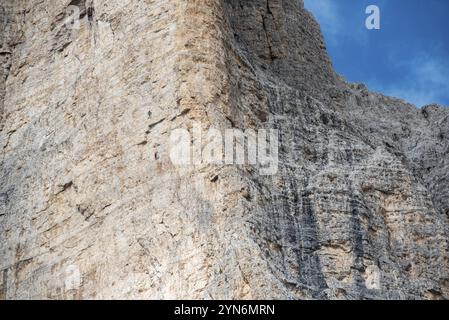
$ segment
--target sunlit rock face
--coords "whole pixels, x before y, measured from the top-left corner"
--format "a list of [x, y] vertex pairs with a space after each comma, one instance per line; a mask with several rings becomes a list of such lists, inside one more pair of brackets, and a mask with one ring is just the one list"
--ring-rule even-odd
[[[449, 109], [434, 105], [419, 109], [402, 101], [370, 92], [363, 85], [347, 83], [333, 71], [318, 26], [299, 0], [132, 0], [22, 1], [5, 0], [0, 5], [0, 298], [89, 299], [115, 298], [276, 299], [430, 299], [449, 298], [449, 200]], [[170, 157], [170, 132], [178, 128], [191, 128], [193, 124], [220, 129], [278, 129], [279, 159], [277, 174], [262, 175], [250, 165], [175, 165]], [[79, 30], [66, 26], [68, 7], [74, 5], [81, 9]]]

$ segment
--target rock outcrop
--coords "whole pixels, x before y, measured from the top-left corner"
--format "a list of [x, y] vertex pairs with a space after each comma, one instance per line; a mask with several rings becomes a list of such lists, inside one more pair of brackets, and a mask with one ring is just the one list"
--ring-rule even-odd
[[[348, 84], [333, 71], [318, 25], [298, 0], [43, 0], [38, 3], [26, 0], [3, 0], [0, 9], [0, 299], [26, 298], [71, 299], [91, 298], [306, 299], [430, 299], [449, 298], [449, 109], [432, 104], [420, 109], [406, 102], [371, 92], [362, 84]], [[175, 165], [170, 158], [170, 132], [178, 128], [192, 128], [196, 122], [204, 129], [277, 129], [279, 133], [279, 167], [276, 175], [262, 175], [251, 165]], [[67, 23], [69, 5], [80, 8], [80, 29], [71, 29]]]

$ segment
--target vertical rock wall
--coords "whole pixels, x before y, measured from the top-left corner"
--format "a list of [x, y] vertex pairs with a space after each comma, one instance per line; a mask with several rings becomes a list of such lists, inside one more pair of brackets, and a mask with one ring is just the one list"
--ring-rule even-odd
[[[185, 298], [214, 299], [249, 298], [329, 298], [333, 299], [392, 298], [445, 298], [449, 297], [448, 250], [448, 109], [435, 105], [420, 110], [402, 101], [370, 92], [362, 85], [348, 84], [334, 73], [318, 26], [299, 0], [147, 0], [143, 1], [45, 0], [37, 4], [24, 0], [2, 2], [0, 13], [0, 165], [0, 298], [69, 298]], [[175, 128], [199, 129], [275, 129], [279, 131], [279, 166], [277, 175], [263, 176], [251, 166], [175, 165], [169, 158], [170, 134]], [[78, 6], [82, 18], [78, 30], [66, 25], [70, 6]]]

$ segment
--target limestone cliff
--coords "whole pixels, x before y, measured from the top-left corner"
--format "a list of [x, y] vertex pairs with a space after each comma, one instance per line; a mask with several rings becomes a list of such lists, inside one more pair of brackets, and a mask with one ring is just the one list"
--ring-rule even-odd
[[[449, 155], [449, 109], [434, 105], [419, 109], [400, 100], [369, 92], [365, 86], [345, 83], [332, 69], [318, 26], [299, 0], [52, 0], [2, 0], [0, 10], [0, 299], [22, 298], [77, 299], [81, 298], [318, 299], [426, 299], [449, 298]], [[266, 177], [249, 165], [174, 165], [169, 156], [170, 132], [176, 128], [189, 127], [198, 122], [205, 128], [274, 129], [279, 130], [279, 166], [277, 174]], [[72, 5], [80, 8], [80, 29], [67, 27], [67, 8]], [[66, 283], [76, 273], [79, 282]]]

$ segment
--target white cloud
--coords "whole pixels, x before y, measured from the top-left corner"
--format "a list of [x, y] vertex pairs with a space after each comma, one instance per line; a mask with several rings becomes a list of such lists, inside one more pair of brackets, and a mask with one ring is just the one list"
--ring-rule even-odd
[[323, 31], [332, 38], [328, 40], [334, 41], [337, 35], [342, 31], [342, 27], [339, 10], [335, 0], [304, 0], [305, 7], [313, 14], [320, 24]]
[[[403, 78], [394, 84], [374, 79], [365, 82], [373, 90], [408, 101], [418, 106], [434, 103], [440, 103], [448, 101], [449, 87], [449, 61], [446, 53], [441, 50], [441, 46], [436, 46], [428, 49], [427, 53], [414, 53], [415, 58], [405, 58], [398, 54], [394, 47], [390, 48], [385, 52], [389, 57], [391, 69], [398, 74], [403, 74]], [[305, 7], [311, 11], [320, 24], [326, 39], [334, 49], [341, 43], [349, 41], [354, 45], [366, 46], [370, 44], [370, 35], [375, 33], [366, 29], [362, 21], [365, 16], [365, 10], [359, 12], [359, 6], [348, 7], [349, 0], [304, 0]], [[387, 10], [389, 2], [382, 0], [376, 0], [377, 4], [381, 7], [381, 10]], [[349, 19], [347, 15], [351, 13], [353, 9], [355, 14], [360, 14], [360, 18]], [[364, 8], [365, 1], [359, 5]], [[430, 52], [435, 53], [430, 56]]]
[[403, 80], [393, 85], [385, 85], [374, 80], [367, 84], [373, 89], [381, 92], [387, 95], [397, 97], [403, 99], [412, 103], [419, 107], [433, 103], [440, 103], [446, 99], [449, 92], [449, 61], [437, 56], [430, 56], [427, 54], [420, 54], [416, 58], [406, 61], [397, 58], [397, 62], [393, 62], [392, 66], [398, 68], [405, 70]]
[[[368, 35], [369, 33], [365, 26], [365, 23], [363, 19], [349, 19], [345, 18], [345, 13], [341, 10], [349, 5], [342, 0], [304, 0], [305, 7], [311, 12], [319, 23], [326, 40], [330, 42], [333, 46], [338, 46], [342, 39], [347, 38], [360, 44], [366, 45], [368, 42]], [[355, 14], [360, 14], [360, 17], [365, 17], [365, 9], [362, 10], [357, 7], [351, 7]]]

